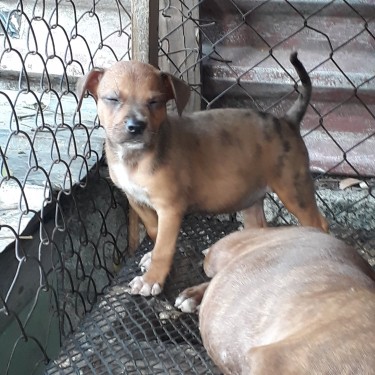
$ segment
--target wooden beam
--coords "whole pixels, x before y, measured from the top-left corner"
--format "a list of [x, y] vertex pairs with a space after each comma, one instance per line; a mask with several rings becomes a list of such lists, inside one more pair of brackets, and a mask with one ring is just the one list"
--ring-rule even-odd
[[132, 59], [158, 66], [158, 33], [159, 11], [159, 0], [131, 0], [132, 26]]

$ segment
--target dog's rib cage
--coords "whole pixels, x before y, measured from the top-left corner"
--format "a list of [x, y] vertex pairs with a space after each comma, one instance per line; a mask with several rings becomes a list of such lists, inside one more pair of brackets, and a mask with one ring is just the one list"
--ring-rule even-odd
[[[180, 313], [172, 306], [179, 291], [203, 279], [200, 250], [242, 225], [240, 215], [224, 215], [219, 217], [189, 216], [181, 229], [175, 263], [164, 293], [156, 298], [133, 297], [126, 293], [127, 282], [138, 272], [137, 263], [142, 253], [153, 248], [146, 236], [134, 258], [128, 254], [128, 204], [123, 195], [110, 182], [103, 152], [104, 131], [97, 119], [94, 98], [84, 98], [80, 112], [76, 113], [77, 98], [75, 92], [77, 79], [94, 67], [106, 67], [118, 60], [130, 60], [132, 53], [131, 3], [127, 0], [42, 1], [14, 2], [7, 0], [0, 4], [0, 344], [0, 374], [20, 374], [217, 374], [202, 345], [195, 316]], [[375, 265], [374, 177], [375, 107], [375, 6], [371, 0], [352, 1], [222, 0], [159, 0], [158, 41], [159, 67], [187, 81], [193, 90], [187, 111], [220, 107], [251, 107], [280, 114], [294, 101], [298, 83], [288, 57], [295, 48], [310, 74], [314, 88], [312, 99], [301, 129], [310, 154], [312, 171], [316, 180], [318, 204], [330, 222], [332, 233], [353, 244], [371, 265]], [[265, 202], [266, 218], [272, 225], [296, 223], [274, 194], [269, 194]]]

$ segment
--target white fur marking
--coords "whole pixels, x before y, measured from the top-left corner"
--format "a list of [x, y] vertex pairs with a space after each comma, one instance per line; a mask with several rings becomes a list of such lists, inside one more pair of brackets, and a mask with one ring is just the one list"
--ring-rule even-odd
[[144, 144], [139, 142], [130, 143], [130, 141], [127, 145], [127, 148], [130, 149], [135, 150], [144, 148]]
[[203, 249], [202, 254], [206, 257], [210, 250], [210, 248], [208, 248], [204, 250]]
[[139, 263], [139, 267], [140, 267], [142, 272], [145, 272], [150, 268], [152, 260], [152, 251], [149, 251], [142, 257]]
[[144, 278], [141, 276], [137, 276], [129, 283], [130, 289], [129, 293], [135, 295], [141, 295], [145, 296], [156, 295], [160, 294], [162, 290], [161, 286], [157, 283], [153, 284], [149, 284], [145, 282]]
[[116, 162], [110, 166], [112, 172], [115, 176], [118, 185], [130, 198], [134, 199], [137, 203], [143, 204], [147, 206], [152, 207], [152, 206], [147, 189], [133, 182], [129, 177], [127, 169], [122, 162]]
[[180, 296], [182, 295], [178, 296], [175, 302], [175, 306], [183, 312], [188, 313], [193, 313], [197, 311], [197, 306], [196, 301], [192, 298], [185, 299], [185, 296]]

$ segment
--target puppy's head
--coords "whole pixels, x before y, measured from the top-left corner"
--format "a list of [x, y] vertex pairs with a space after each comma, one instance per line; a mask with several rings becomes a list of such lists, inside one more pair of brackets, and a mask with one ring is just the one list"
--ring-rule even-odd
[[190, 94], [190, 89], [187, 84], [168, 73], [161, 72], [148, 64], [134, 61], [128, 62], [118, 62], [108, 69], [94, 69], [79, 80], [77, 86], [78, 104], [77, 111], [80, 108], [84, 94], [88, 91], [96, 99], [99, 119], [106, 131], [107, 139], [113, 144], [124, 144], [132, 148], [141, 148], [149, 144], [166, 118], [166, 102], [174, 98], [180, 115], [186, 105]]

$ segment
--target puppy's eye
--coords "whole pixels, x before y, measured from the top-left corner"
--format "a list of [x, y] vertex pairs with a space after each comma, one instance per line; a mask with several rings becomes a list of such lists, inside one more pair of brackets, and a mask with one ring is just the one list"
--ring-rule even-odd
[[104, 100], [110, 104], [116, 104], [120, 103], [120, 101], [118, 97], [105, 97]]
[[148, 102], [148, 106], [152, 109], [157, 108], [159, 106], [160, 102], [154, 99], [153, 99]]

